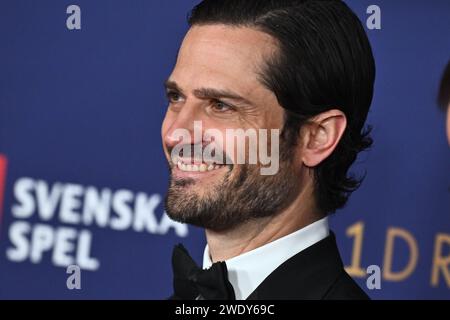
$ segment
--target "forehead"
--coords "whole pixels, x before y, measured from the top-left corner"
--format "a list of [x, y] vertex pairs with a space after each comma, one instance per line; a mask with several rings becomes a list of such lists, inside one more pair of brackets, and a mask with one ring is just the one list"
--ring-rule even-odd
[[171, 78], [182, 85], [187, 84], [194, 86], [215, 85], [244, 90], [251, 90], [255, 83], [265, 60], [273, 54], [277, 47], [274, 40], [270, 35], [248, 27], [237, 27], [221, 25], [204, 25], [193, 27], [188, 31], [180, 49], [176, 66]]

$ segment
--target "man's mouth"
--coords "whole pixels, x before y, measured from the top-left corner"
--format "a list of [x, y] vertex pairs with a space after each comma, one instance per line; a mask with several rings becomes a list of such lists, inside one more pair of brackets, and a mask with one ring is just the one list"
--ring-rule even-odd
[[209, 172], [221, 169], [221, 168], [226, 167], [226, 165], [214, 163], [214, 162], [209, 163], [201, 162], [195, 162], [191, 160], [178, 160], [176, 166], [178, 169], [184, 172]]

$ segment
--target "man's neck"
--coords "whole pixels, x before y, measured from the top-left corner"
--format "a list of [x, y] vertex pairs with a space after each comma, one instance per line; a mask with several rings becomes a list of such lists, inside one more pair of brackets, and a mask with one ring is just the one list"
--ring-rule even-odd
[[217, 232], [206, 229], [206, 235], [212, 262], [223, 261], [227, 260], [262, 246], [292, 233], [322, 218], [315, 206], [311, 196], [307, 196], [309, 190], [304, 190], [292, 203], [291, 205], [278, 214], [269, 217], [252, 220], [231, 230], [221, 232]]

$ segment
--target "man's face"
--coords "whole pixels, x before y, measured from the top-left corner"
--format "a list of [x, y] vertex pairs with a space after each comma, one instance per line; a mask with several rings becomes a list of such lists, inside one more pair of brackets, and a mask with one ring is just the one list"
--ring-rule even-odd
[[[236, 164], [236, 156], [230, 156], [226, 151], [229, 140], [204, 141], [203, 134], [205, 130], [215, 129], [226, 137], [226, 129], [282, 129], [284, 122], [284, 112], [273, 93], [261, 83], [260, 76], [265, 60], [271, 57], [276, 50], [276, 44], [269, 35], [249, 28], [242, 28], [219, 25], [193, 26], [187, 34], [180, 49], [176, 65], [166, 84], [169, 106], [162, 127], [163, 146], [170, 168], [171, 179], [166, 201], [166, 210], [170, 217], [178, 221], [189, 223], [213, 230], [227, 230], [250, 219], [273, 215], [288, 203], [294, 193], [298, 192], [298, 168], [293, 164], [295, 156], [294, 151], [282, 140], [280, 144], [280, 167], [277, 174], [270, 176], [261, 176], [258, 164]], [[180, 144], [180, 137], [175, 133], [180, 129], [186, 129], [192, 137], [187, 144], [203, 148], [212, 143], [232, 160], [233, 164], [214, 163], [185, 154], [177, 158], [170, 157], [174, 147]], [[195, 137], [194, 121], [201, 121], [202, 132], [201, 137]]]

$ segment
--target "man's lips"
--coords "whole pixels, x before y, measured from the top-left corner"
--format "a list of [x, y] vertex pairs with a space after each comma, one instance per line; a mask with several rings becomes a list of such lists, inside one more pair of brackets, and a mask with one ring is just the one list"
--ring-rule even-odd
[[222, 168], [228, 166], [222, 162], [218, 162], [213, 159], [200, 158], [190, 157], [182, 157], [176, 156], [171, 159], [171, 167], [176, 168], [182, 171], [189, 172], [207, 172], [217, 170]]
[[228, 169], [229, 171], [228, 166], [219, 166], [216, 170], [216, 167], [213, 169], [209, 171], [187, 171], [191, 168], [180, 169], [177, 164], [177, 166], [173, 166], [172, 171], [172, 177], [176, 179], [192, 179], [197, 180], [202, 179], [200, 180], [206, 179], [213, 178], [220, 174], [222, 172], [226, 172]]
[[190, 163], [179, 160], [176, 165], [176, 168], [184, 172], [208, 172], [217, 170], [222, 168], [226, 166], [227, 165], [223, 165], [212, 163], [192, 162]]
[[172, 173], [174, 177], [179, 178], [192, 178], [196, 179], [205, 178], [210, 176], [214, 176], [223, 169], [227, 170], [231, 169], [232, 165], [219, 164], [212, 161], [208, 161], [204, 162], [200, 160], [188, 158], [178, 158], [173, 160], [177, 162], [172, 164]]

